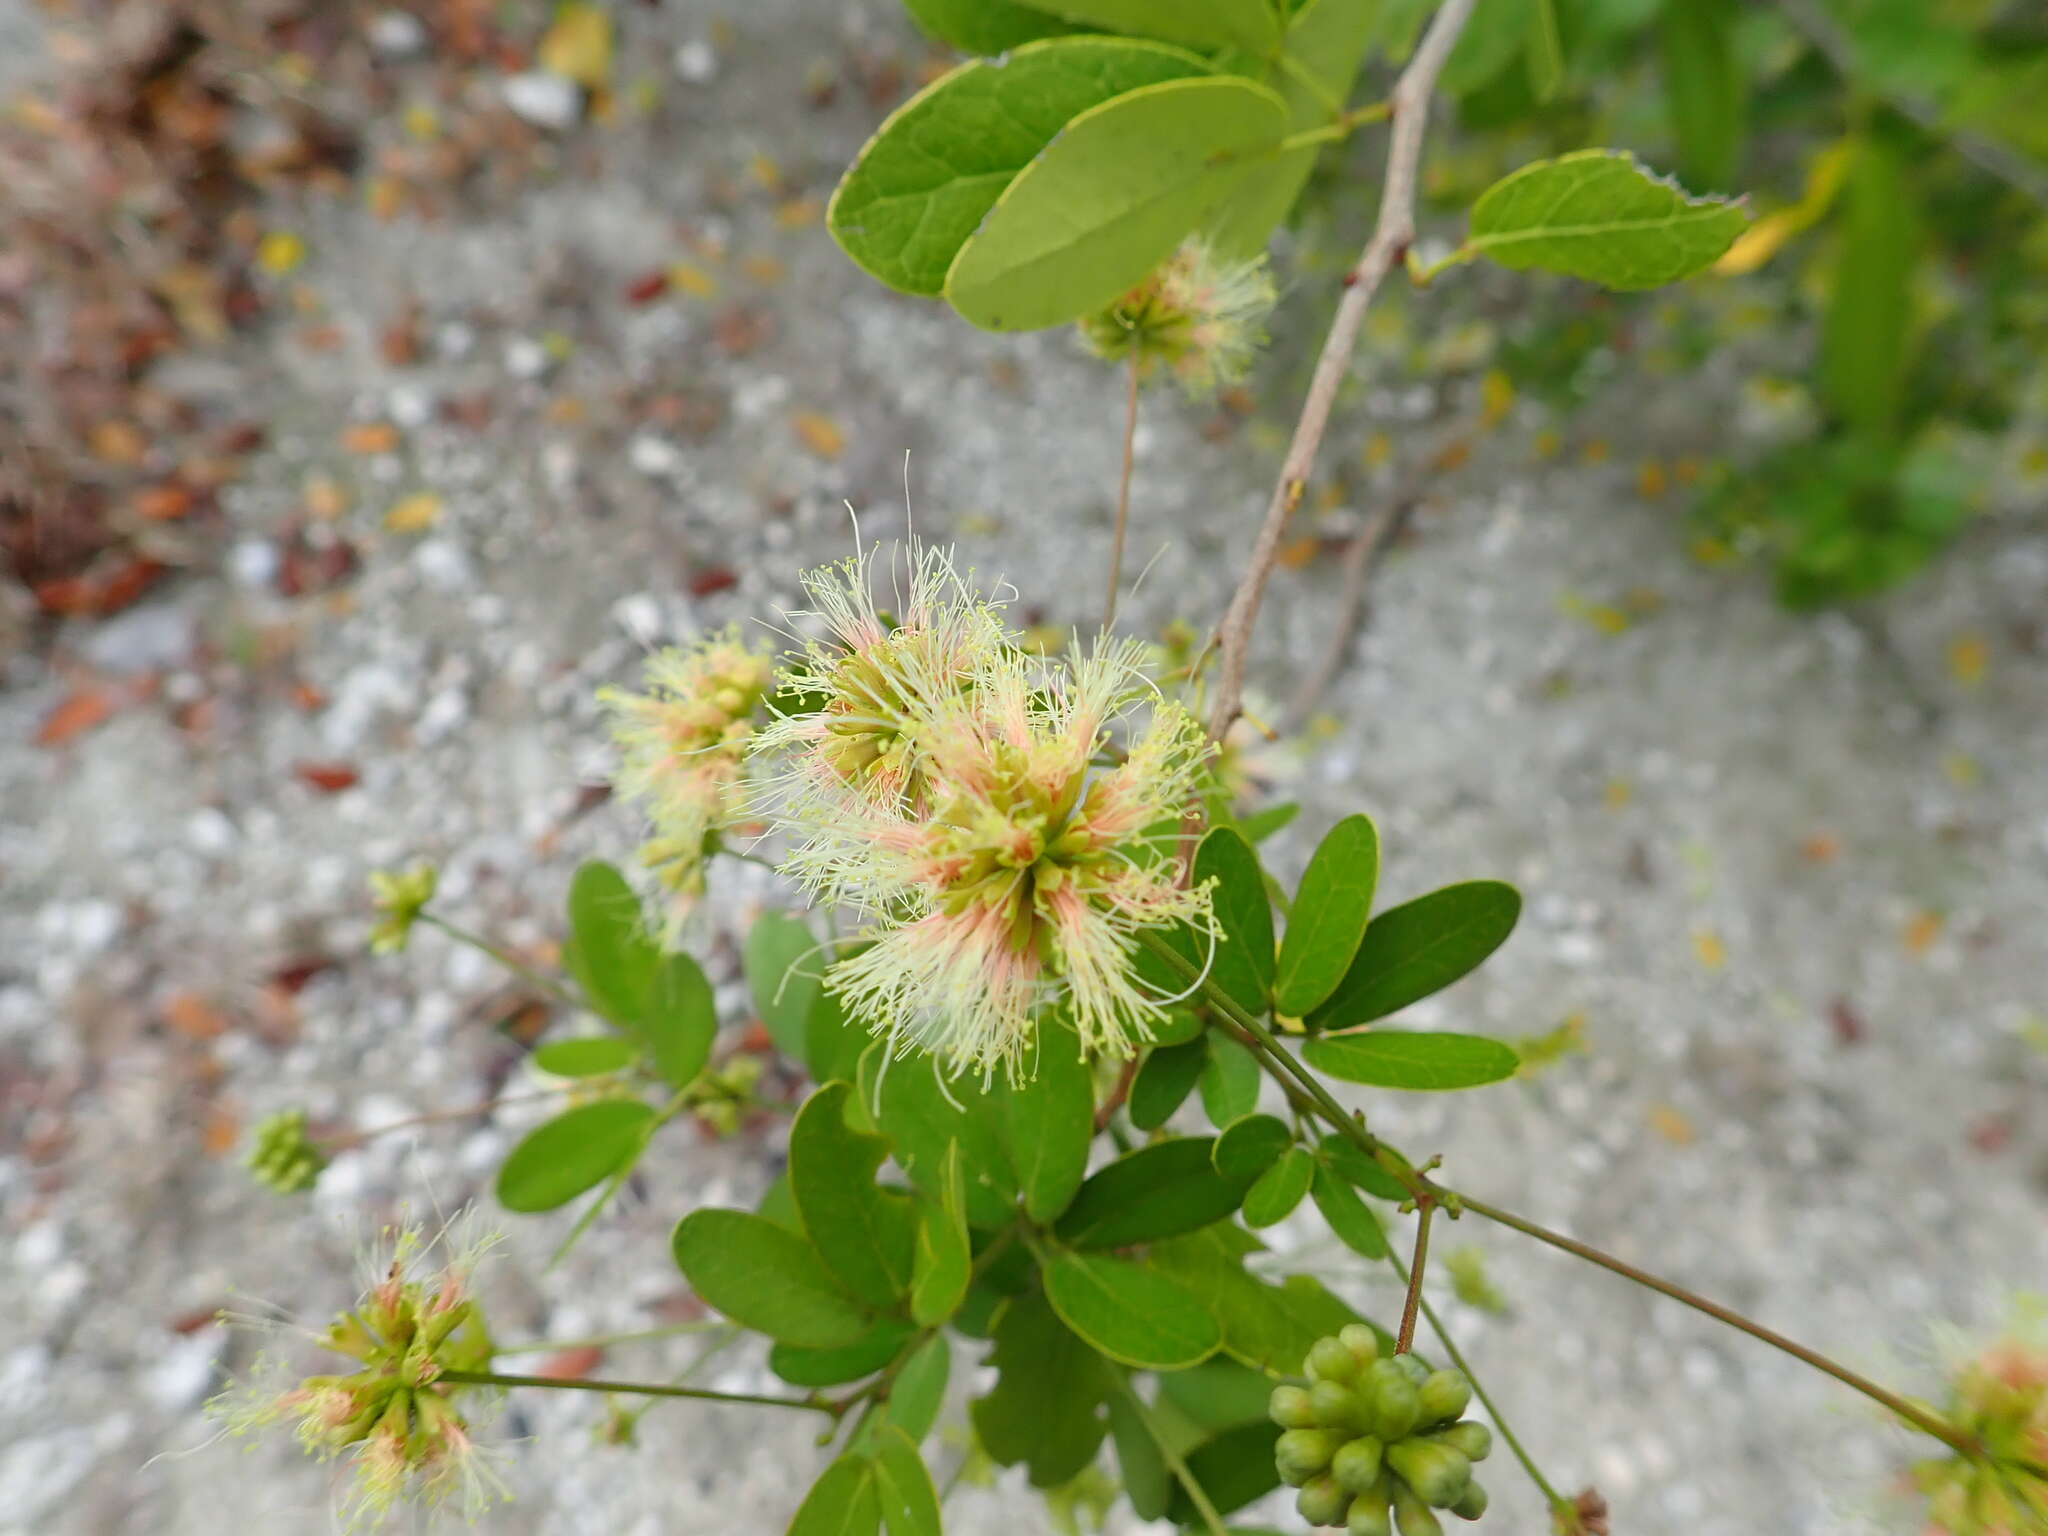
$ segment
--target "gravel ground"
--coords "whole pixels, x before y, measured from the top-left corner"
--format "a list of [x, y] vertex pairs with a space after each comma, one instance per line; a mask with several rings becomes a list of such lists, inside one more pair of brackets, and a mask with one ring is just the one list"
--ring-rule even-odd
[[[0, 702], [0, 1219], [12, 1237], [0, 1259], [0, 1533], [324, 1530], [327, 1476], [279, 1447], [207, 1449], [199, 1404], [250, 1349], [203, 1319], [239, 1296], [317, 1317], [351, 1291], [352, 1255], [397, 1208], [449, 1209], [477, 1193], [523, 1116], [389, 1137], [339, 1160], [307, 1203], [256, 1191], [221, 1151], [237, 1127], [286, 1104], [362, 1127], [490, 1096], [517, 1054], [490, 1023], [499, 974], [431, 934], [395, 960], [363, 956], [365, 872], [416, 855], [440, 861], [451, 912], [517, 946], [548, 942], [570, 868], [637, 840], [618, 807], [576, 814], [602, 762], [591, 694], [651, 644], [790, 601], [802, 565], [849, 549], [848, 499], [871, 536], [902, 531], [906, 449], [917, 520], [1062, 626], [1091, 615], [1112, 490], [1117, 389], [1060, 337], [990, 339], [868, 284], [790, 200], [821, 195], [877, 114], [858, 88], [807, 108], [811, 69], [903, 46], [885, 11], [776, 0], [717, 35], [691, 5], [631, 16], [633, 48], [656, 65], [693, 43], [658, 120], [566, 140], [558, 170], [522, 198], [428, 225], [319, 202], [292, 211], [313, 255], [298, 275], [344, 332], [338, 353], [276, 345], [184, 366], [184, 388], [265, 401], [274, 437], [231, 498], [223, 569], [7, 662]], [[1713, 374], [1617, 394], [1590, 413], [1632, 462], [1539, 461], [1520, 415], [1481, 438], [1377, 576], [1370, 627], [1324, 707], [1342, 722], [1280, 766], [1306, 813], [1275, 856], [1297, 870], [1313, 833], [1359, 807], [1381, 822], [1387, 900], [1473, 874], [1514, 878], [1529, 896], [1521, 931], [1484, 973], [1415, 1015], [1518, 1036], [1581, 1018], [1588, 1050], [1533, 1082], [1451, 1100], [1374, 1101], [1380, 1124], [1467, 1187], [1744, 1307], [1812, 1344], [1922, 1389], [1931, 1323], [1991, 1324], [2007, 1290], [2048, 1276], [2048, 1063], [2023, 1034], [2047, 1003], [2039, 942], [2048, 906], [2048, 684], [2038, 653], [2048, 540], [2038, 521], [1987, 526], [1927, 578], [1855, 620], [1788, 616], [1754, 580], [1688, 559], [1671, 508], [1636, 496], [1632, 450], [1717, 445], [1738, 390]], [[1561, 1484], [1598, 1483], [1631, 1536], [1842, 1532], [1876, 1520], [1904, 1444], [1823, 1380], [1680, 1309], [1468, 1219], [1448, 1240], [1482, 1244], [1514, 1315], [1452, 1314], [1504, 1406]], [[779, 1532], [819, 1459], [802, 1425], [674, 1404], [647, 1415], [637, 1452], [596, 1445], [597, 1405], [562, 1393], [516, 1405], [503, 1532]], [[557, 1269], [543, 1266], [565, 1223], [522, 1219], [492, 1282], [501, 1336], [563, 1337], [657, 1323], [682, 1300], [664, 1238], [683, 1209], [756, 1195], [777, 1161], [773, 1138], [661, 1147], [632, 1196]], [[1217, 612], [1264, 498], [1271, 434], [1297, 392], [1277, 363], [1257, 421], [1216, 432], [1209, 413], [1156, 404], [1140, 437], [1135, 548], [1154, 564], [1126, 615], [1141, 628]], [[1282, 698], [1329, 628], [1337, 577], [1320, 561], [1281, 578], [1262, 633], [1262, 682]], [[948, 1504], [958, 1531], [1048, 1529], [1038, 1500], [1010, 1478]], [[280, 597], [280, 565], [339, 539], [360, 552], [354, 575], [317, 596]], [[1333, 458], [1430, 408], [1405, 387], [1348, 406]], [[717, 298], [628, 304], [633, 278], [685, 258], [716, 274]], [[62, 746], [30, 743], [79, 687], [112, 688], [126, 707]], [[409, 295], [424, 313], [423, 359], [394, 370], [375, 336]], [[1302, 1230], [1303, 1259], [1374, 1307], [1394, 1299]], [[1535, 1533], [1536, 1506], [1503, 1468], [1491, 1530]], [[651, 1375], [689, 1360], [688, 1344], [615, 1351], [607, 1368]], [[388, 532], [383, 511], [420, 489], [442, 498], [430, 528]], [[771, 881], [732, 877], [710, 906], [728, 916], [780, 898]], [[391, 454], [345, 453], [348, 424], [391, 420], [403, 429]], [[311, 475], [342, 484], [348, 507], [304, 532]], [[727, 933], [708, 940], [735, 1016], [744, 1009]], [[1617, 635], [1574, 615], [1590, 602], [1642, 611]], [[761, 1363], [738, 1350], [703, 1379], [751, 1384]], [[481, 427], [441, 411], [484, 392], [495, 406]], [[330, 793], [307, 765], [358, 775]]]

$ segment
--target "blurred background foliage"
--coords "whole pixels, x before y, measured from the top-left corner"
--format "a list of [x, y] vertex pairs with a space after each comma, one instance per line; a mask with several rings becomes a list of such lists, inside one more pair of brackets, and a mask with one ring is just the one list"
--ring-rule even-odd
[[[1457, 131], [1434, 157], [1426, 196], [1445, 228], [1490, 181], [1515, 165], [1591, 142], [1627, 146], [1693, 190], [1745, 195], [1757, 221], [1711, 276], [1657, 297], [1616, 297], [1549, 282], [1473, 330], [1470, 310], [1426, 301], [1464, 334], [1412, 338], [1426, 373], [1485, 366], [1496, 398], [1535, 398], [1570, 416], [1638, 367], [1670, 375], [1709, 370], [1718, 383], [1701, 391], [1700, 459], [1644, 465], [1644, 491], [1687, 510], [1690, 545], [1703, 561], [1765, 563], [1788, 604], [1807, 608], [1869, 596], [1909, 577], [1980, 516], [2039, 516], [2048, 481], [2048, 8], [2024, 0], [1488, 0], [1444, 76]], [[1326, 160], [1301, 212], [1304, 263], [1346, 260], [1360, 174], [1371, 175], [1371, 150]], [[1397, 59], [1433, 8], [1427, 0], [1389, 0], [1385, 34]], [[1632, 422], [1608, 409], [1600, 453], [1629, 454]], [[1734, 437], [1725, 424], [1738, 419], [1760, 428]], [[1724, 384], [1741, 395], [1731, 415]]]

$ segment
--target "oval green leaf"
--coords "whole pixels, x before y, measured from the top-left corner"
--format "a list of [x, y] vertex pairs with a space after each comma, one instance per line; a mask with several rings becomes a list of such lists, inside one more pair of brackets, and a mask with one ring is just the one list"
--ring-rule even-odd
[[1323, 1164], [1349, 1184], [1377, 1197], [1399, 1203], [1410, 1199], [1410, 1191], [1395, 1175], [1384, 1168], [1371, 1156], [1345, 1136], [1333, 1132], [1320, 1139], [1317, 1150]]
[[881, 1511], [873, 1463], [861, 1456], [845, 1455], [831, 1463], [810, 1490], [791, 1523], [787, 1536], [877, 1536], [881, 1527]]
[[891, 1307], [911, 1285], [915, 1249], [915, 1216], [908, 1198], [879, 1188], [874, 1177], [889, 1150], [886, 1140], [852, 1130], [845, 1118], [852, 1087], [842, 1080], [815, 1090], [799, 1111], [791, 1128], [788, 1158], [790, 1186], [806, 1232], [821, 1257], [849, 1293], [877, 1308]]
[[572, 880], [568, 900], [571, 940], [566, 954], [569, 967], [592, 1009], [615, 1022], [630, 1027], [639, 1027], [646, 1010], [660, 956], [659, 949], [643, 928], [641, 903], [619, 870], [603, 861], [589, 861], [579, 867]]
[[824, 1350], [776, 1342], [769, 1352], [769, 1367], [779, 1378], [793, 1385], [816, 1389], [855, 1381], [870, 1375], [889, 1363], [912, 1335], [911, 1325], [897, 1318], [878, 1319], [867, 1335], [849, 1345]]
[[1294, 1146], [1261, 1175], [1245, 1196], [1242, 1213], [1245, 1224], [1255, 1229], [1274, 1225], [1290, 1214], [1308, 1193], [1315, 1173], [1315, 1161], [1306, 1150]]
[[882, 1419], [900, 1429], [915, 1442], [921, 1442], [931, 1429], [941, 1409], [950, 1372], [950, 1347], [943, 1332], [938, 1332], [917, 1348], [899, 1371], [890, 1388]]
[[1124, 1491], [1140, 1520], [1155, 1521], [1166, 1513], [1174, 1481], [1154, 1437], [1125, 1392], [1112, 1392], [1107, 1400], [1109, 1430], [1115, 1446]]
[[606, 1180], [638, 1155], [656, 1121], [655, 1110], [638, 1100], [618, 1099], [574, 1107], [530, 1130], [508, 1155], [496, 1178], [496, 1194], [503, 1207], [522, 1214], [553, 1210]]
[[966, 1215], [972, 1227], [1002, 1226], [1014, 1218], [1018, 1187], [1003, 1144], [1001, 1110], [993, 1089], [985, 1092], [977, 1078], [967, 1077], [942, 1083], [931, 1057], [915, 1053], [898, 1060], [888, 1060], [886, 1042], [876, 1041], [863, 1056], [859, 1068], [861, 1101], [876, 1110], [877, 1128], [888, 1140], [895, 1159], [921, 1191], [935, 1198], [944, 1198], [943, 1167], [950, 1144], [959, 1143]]
[[[846, 254], [869, 274], [901, 292], [939, 296], [953, 260], [1002, 193], [1076, 115], [1139, 87], [1210, 73], [1209, 65], [1192, 53], [1150, 42], [1102, 37], [1074, 37], [1016, 47], [1001, 58], [973, 61], [950, 72], [906, 102], [882, 124], [841, 180], [827, 210], [827, 226]], [[948, 5], [977, 11], [988, 0], [947, 0]], [[968, 51], [1003, 53], [1011, 44]]]
[[1181, 1137], [1155, 1143], [1119, 1158], [1089, 1177], [1055, 1227], [1060, 1238], [1075, 1247], [1094, 1249], [1119, 1248], [1192, 1231], [1228, 1217], [1236, 1210], [1250, 1181], [1228, 1178], [1216, 1171], [1209, 1160], [1214, 1138]]
[[1026, 1463], [1033, 1486], [1044, 1488], [1066, 1484], [1093, 1460], [1106, 1430], [1098, 1414], [1108, 1385], [1109, 1364], [1060, 1319], [1040, 1290], [1033, 1289], [1005, 1305], [995, 1325], [995, 1346], [989, 1360], [999, 1374], [993, 1390], [970, 1404], [970, 1415], [979, 1444], [1001, 1466]]
[[1075, 1032], [1062, 1023], [1050, 1022], [1040, 1029], [1035, 1068], [1027, 1082], [1002, 1090], [1003, 1123], [1009, 1158], [1029, 1218], [1042, 1224], [1054, 1220], [1066, 1207], [1084, 1180], [1094, 1132], [1094, 1079]]
[[680, 1089], [695, 1081], [708, 1062], [717, 1031], [717, 1015], [713, 989], [699, 964], [687, 954], [672, 952], [662, 956], [654, 974], [649, 1004], [641, 1026], [659, 1074], [670, 1087]]
[[972, 1255], [964, 1211], [959, 1147], [957, 1142], [950, 1145], [942, 1169], [942, 1198], [924, 1200], [918, 1208], [910, 1303], [913, 1319], [922, 1326], [932, 1327], [950, 1317], [962, 1303], [971, 1275]]
[[1174, 0], [1163, 4], [1158, 0], [1045, 0], [1044, 8], [1073, 21], [1204, 48], [1238, 47], [1263, 56], [1278, 40], [1281, 32], [1275, 7], [1267, 0]]
[[674, 1257], [685, 1278], [706, 1303], [735, 1322], [782, 1342], [817, 1349], [842, 1347], [860, 1340], [873, 1324], [867, 1312], [839, 1287], [809, 1240], [753, 1213], [706, 1207], [690, 1213], [677, 1224], [672, 1241]]
[[1274, 928], [1264, 874], [1250, 844], [1234, 828], [1218, 827], [1204, 837], [1194, 860], [1193, 875], [1196, 884], [1212, 882], [1212, 903], [1220, 934], [1210, 965], [1210, 978], [1234, 1001], [1255, 1017], [1265, 1016], [1275, 973]]
[[742, 952], [743, 968], [757, 1012], [778, 1050], [793, 1060], [804, 1060], [808, 1016], [821, 985], [821, 971], [825, 957], [807, 924], [787, 913], [773, 910], [761, 913], [747, 933]]
[[1146, 1058], [1133, 1081], [1127, 1101], [1130, 1120], [1139, 1130], [1152, 1130], [1164, 1124], [1194, 1089], [1208, 1061], [1207, 1040], [1200, 1036], [1183, 1044], [1153, 1048]]
[[1059, 1254], [1044, 1267], [1046, 1297], [1066, 1325], [1105, 1356], [1134, 1368], [1172, 1371], [1192, 1366], [1215, 1352], [1222, 1342], [1221, 1328], [1196, 1295], [1155, 1270], [1130, 1261], [1099, 1255]]
[[633, 1063], [639, 1053], [632, 1042], [622, 1036], [604, 1035], [546, 1041], [535, 1049], [532, 1056], [532, 1065], [540, 1071], [556, 1076], [574, 1078], [597, 1076], [622, 1071]]
[[1520, 1060], [1504, 1043], [1483, 1037], [1452, 1033], [1373, 1030], [1360, 1033], [1310, 1038], [1303, 1046], [1303, 1058], [1318, 1071], [1347, 1081], [1381, 1087], [1419, 1091], [1451, 1091], [1481, 1086], [1513, 1077]]
[[1228, 1036], [1214, 1033], [1208, 1041], [1208, 1056], [1199, 1079], [1199, 1090], [1205, 1113], [1213, 1124], [1220, 1129], [1252, 1112], [1257, 1105], [1262, 1073], [1256, 1060], [1247, 1048]]
[[1328, 998], [1347, 973], [1366, 930], [1380, 862], [1377, 831], [1369, 817], [1357, 813], [1338, 822], [1316, 848], [1293, 899], [1288, 925], [1281, 944], [1274, 990], [1275, 1010], [1289, 1018], [1302, 1018]]
[[892, 1425], [882, 1427], [872, 1449], [875, 1480], [886, 1536], [941, 1536], [941, 1517], [937, 1490], [915, 1444], [903, 1430]]
[[1444, 887], [1386, 911], [1370, 923], [1350, 967], [1334, 993], [1305, 1020], [1312, 1030], [1328, 1030], [1369, 1022], [1387, 1016], [1453, 983], [1481, 964], [1512, 932], [1522, 907], [1519, 892], [1503, 882], [1482, 879]]
[[919, 27], [936, 40], [969, 54], [994, 55], [1017, 49], [1020, 45], [1069, 31], [1069, 24], [1041, 10], [1005, 0], [905, 0], [905, 7]]
[[1526, 166], [1488, 188], [1474, 204], [1465, 249], [1513, 269], [1539, 268], [1578, 277], [1621, 291], [1653, 288], [1693, 275], [1715, 262], [1744, 230], [1749, 219], [1742, 206], [1719, 197], [1693, 197], [1671, 181], [1655, 176], [1626, 152], [1590, 149]]
[[1275, 1116], [1264, 1114], [1248, 1114], [1229, 1123], [1213, 1143], [1212, 1164], [1227, 1178], [1251, 1181], [1265, 1173], [1293, 1144], [1293, 1136], [1285, 1122]]
[[1376, 1217], [1349, 1182], [1328, 1167], [1317, 1165], [1314, 1171], [1311, 1191], [1318, 1210], [1331, 1230], [1348, 1247], [1368, 1259], [1380, 1259], [1389, 1252], [1383, 1231]]
[[[1220, 1514], [1231, 1513], [1280, 1486], [1273, 1451], [1281, 1431], [1270, 1423], [1240, 1424], [1202, 1442], [1185, 1453], [1184, 1461], [1189, 1474], [1202, 1488], [1213, 1508]], [[1182, 1527], [1194, 1526], [1201, 1518], [1185, 1489], [1176, 1485], [1167, 1518]]]
[[1276, 94], [1240, 78], [1180, 79], [1131, 91], [1082, 113], [1005, 189], [974, 234], [961, 247], [946, 276], [945, 296], [965, 319], [987, 330], [1022, 330], [1058, 325], [1110, 303], [1145, 277], [1278, 145], [1286, 130], [1286, 110]]

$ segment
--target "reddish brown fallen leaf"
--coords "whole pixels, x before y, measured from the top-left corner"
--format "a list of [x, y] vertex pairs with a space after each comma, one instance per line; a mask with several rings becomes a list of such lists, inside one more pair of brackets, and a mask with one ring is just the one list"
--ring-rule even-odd
[[300, 781], [323, 793], [338, 793], [353, 787], [359, 780], [359, 772], [353, 765], [340, 762], [300, 762], [294, 766], [293, 773]]
[[138, 600], [166, 574], [167, 568], [156, 561], [138, 558], [124, 564], [100, 582], [95, 589], [90, 612], [97, 616], [107, 616], [126, 608]]
[[408, 367], [417, 362], [422, 352], [421, 316], [418, 304], [409, 304], [393, 322], [384, 328], [379, 338], [379, 350], [384, 362], [394, 368]]
[[327, 702], [327, 697], [323, 691], [309, 682], [301, 680], [292, 684], [291, 699], [294, 707], [305, 713], [314, 713], [324, 708]]
[[389, 422], [358, 424], [347, 429], [342, 435], [342, 445], [346, 451], [360, 455], [372, 455], [390, 452], [398, 446], [399, 430]]
[[188, 487], [172, 483], [144, 488], [134, 498], [134, 509], [137, 515], [147, 521], [172, 521], [181, 519], [189, 514], [196, 502], [194, 494]]
[[206, 1041], [218, 1038], [227, 1032], [230, 1022], [218, 1009], [200, 994], [189, 990], [174, 993], [164, 1002], [162, 1011], [165, 1022], [181, 1037], [194, 1041]]
[[1867, 1027], [1862, 1016], [1846, 998], [1836, 997], [1829, 1006], [1829, 1020], [1837, 1042], [1845, 1046], [1854, 1046], [1862, 1043], [1867, 1035]]
[[535, 1374], [546, 1378], [562, 1380], [577, 1380], [588, 1376], [604, 1358], [603, 1348], [592, 1345], [586, 1345], [562, 1350], [547, 1357], [536, 1367]]
[[1801, 856], [1811, 863], [1827, 863], [1833, 861], [1841, 851], [1839, 839], [1830, 833], [1823, 832], [1811, 835], [1801, 841], [1800, 848]]
[[627, 303], [638, 306], [650, 303], [663, 295], [669, 287], [669, 276], [666, 270], [657, 268], [631, 281], [624, 290], [624, 298]]
[[1994, 1114], [1982, 1119], [1972, 1126], [1969, 1133], [1970, 1144], [1977, 1152], [1989, 1156], [2002, 1152], [2012, 1142], [2013, 1124], [2010, 1116]]
[[844, 450], [846, 441], [843, 429], [830, 417], [818, 412], [805, 410], [795, 413], [791, 421], [792, 428], [799, 439], [812, 454], [827, 460], [837, 460]]
[[766, 313], [741, 306], [734, 306], [723, 310], [713, 322], [713, 340], [718, 349], [728, 357], [744, 357], [754, 352], [773, 335], [773, 323]]
[[113, 714], [120, 700], [114, 690], [96, 685], [78, 688], [61, 700], [44, 718], [35, 737], [37, 745], [45, 747], [62, 746], [101, 724]]
[[738, 584], [738, 574], [729, 567], [723, 566], [711, 566], [699, 570], [689, 580], [688, 589], [692, 596], [701, 597], [732, 589]]
[[225, 1157], [234, 1151], [240, 1138], [240, 1126], [237, 1117], [226, 1109], [216, 1106], [207, 1111], [201, 1134], [201, 1143], [204, 1153], [211, 1157]]
[[300, 993], [313, 977], [335, 967], [337, 963], [334, 957], [324, 954], [311, 954], [292, 958], [273, 970], [266, 979], [267, 985], [290, 996]]

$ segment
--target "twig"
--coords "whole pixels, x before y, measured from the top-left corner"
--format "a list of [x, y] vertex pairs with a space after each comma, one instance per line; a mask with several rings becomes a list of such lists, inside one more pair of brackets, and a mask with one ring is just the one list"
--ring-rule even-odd
[[1379, 550], [1399, 532], [1420, 501], [1419, 493], [1404, 490], [1378, 510], [1346, 547], [1340, 566], [1342, 583], [1336, 611], [1323, 653], [1289, 704], [1283, 727], [1285, 734], [1297, 733], [1306, 723], [1341, 670], [1363, 614], [1366, 588]]
[[1429, 104], [1437, 79], [1477, 0], [1445, 0], [1390, 96], [1392, 126], [1386, 174], [1375, 229], [1346, 281], [1346, 288], [1319, 357], [1308, 394], [1245, 572], [1218, 629], [1221, 663], [1209, 723], [1211, 737], [1221, 739], [1239, 713], [1251, 636], [1289, 517], [1301, 499], [1340, 386], [1348, 370], [1365, 312], [1382, 279], [1402, 260], [1414, 237], [1414, 201]]
[[1113, 1370], [1108, 1373], [1171, 1472], [1188, 1496], [1209, 1536], [1227, 1536], [1227, 1530], [1219, 1512], [1180, 1454], [1174, 1450], [1152, 1416], [1150, 1410], [1122, 1372]]
[[1406, 1298], [1395, 1349], [1397, 1355], [1411, 1353], [1418, 1314], [1422, 1300], [1422, 1290], [1426, 1266], [1430, 1228], [1436, 1202], [1432, 1199], [1425, 1198], [1418, 1203], [1418, 1221], [1413, 1258], [1408, 1279]]
[[466, 928], [450, 921], [429, 910], [422, 910], [417, 914], [416, 921], [436, 929], [445, 935], [482, 953], [510, 972], [564, 1005], [574, 1008], [580, 1006], [579, 1001], [557, 982], [537, 972], [506, 950]]
[[728, 1392], [657, 1383], [641, 1383], [509, 1374], [484, 1371], [444, 1370], [435, 1380], [451, 1383], [506, 1387], [523, 1387], [628, 1394], [805, 1409], [837, 1417], [842, 1410], [830, 1401], [817, 1398], [792, 1398]]
[[[1876, 97], [1931, 134], [1949, 143], [1959, 154], [2044, 208], [2048, 208], [2048, 176], [2004, 143], [1947, 123], [1938, 104], [1916, 97], [1879, 91]], [[1823, 10], [1805, 0], [1781, 0], [1781, 10], [1846, 80], [1857, 81], [1859, 72], [1854, 43]]]
[[1609, 1254], [1431, 1180], [1388, 1144], [1371, 1134], [1357, 1116], [1346, 1111], [1313, 1074], [1282, 1047], [1271, 1031], [1169, 945], [1148, 933], [1145, 946], [1199, 988], [1205, 1005], [1243, 1033], [1247, 1045], [1297, 1108], [1321, 1120], [1358, 1147], [1407, 1189], [1419, 1205], [1428, 1200], [1445, 1205], [1454, 1216], [1467, 1209], [1678, 1301], [1783, 1352], [1877, 1402], [1905, 1422], [1971, 1458], [1982, 1454], [1976, 1439], [1927, 1407], [1898, 1395], [1854, 1371], [1726, 1307]]
[[1127, 402], [1123, 441], [1120, 480], [1101, 629], [1105, 634], [1113, 627], [1117, 611], [1121, 572], [1125, 548], [1133, 470], [1135, 434], [1137, 425], [1140, 381], [1140, 360], [1138, 350], [1134, 347], [1129, 360]]

